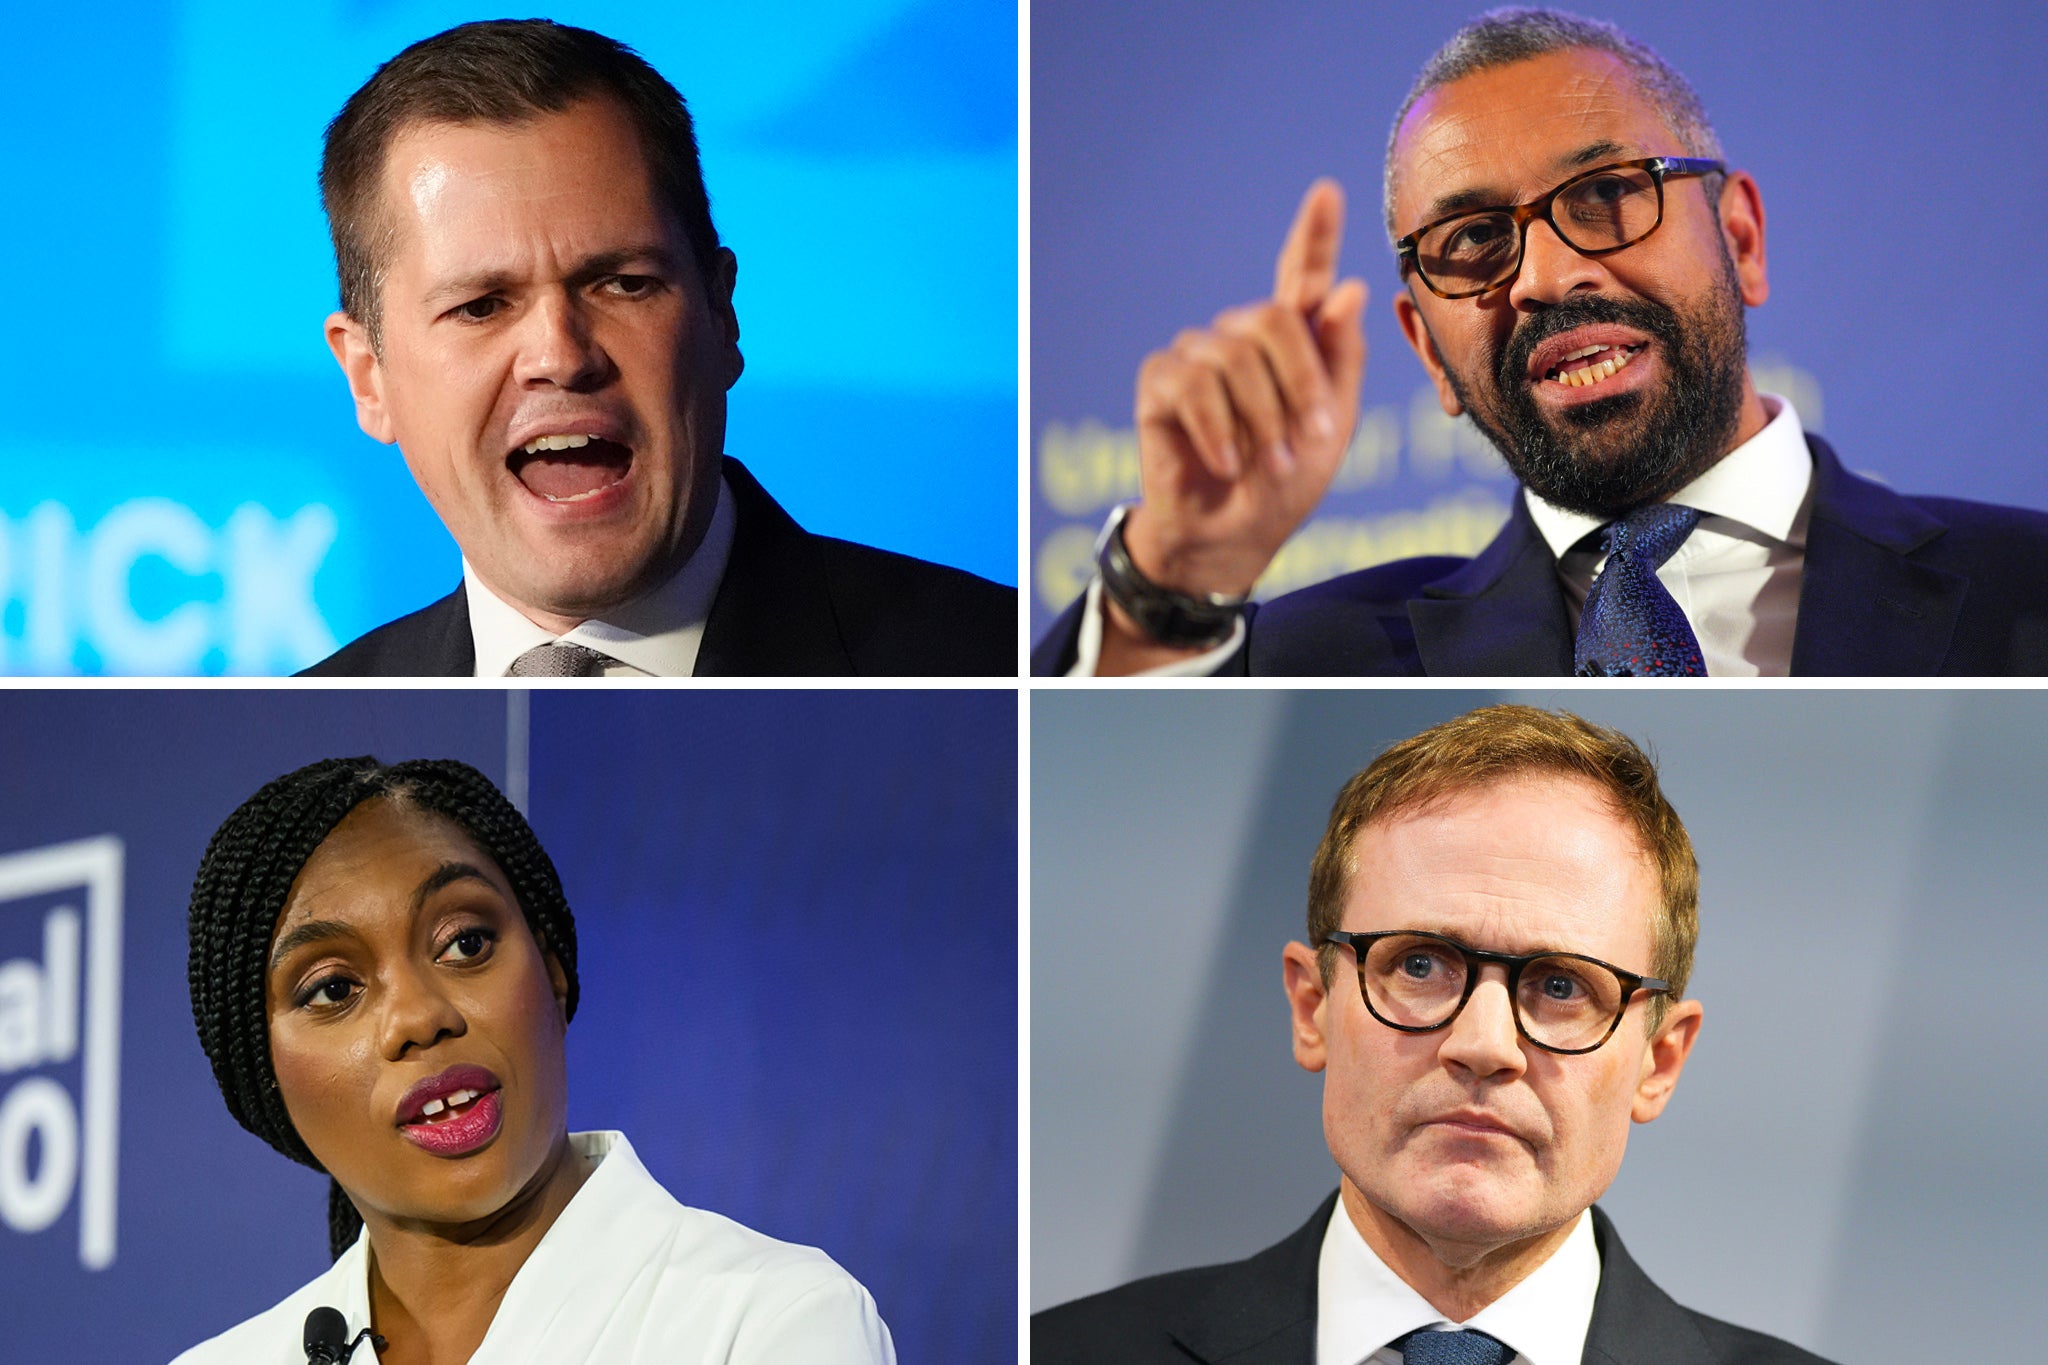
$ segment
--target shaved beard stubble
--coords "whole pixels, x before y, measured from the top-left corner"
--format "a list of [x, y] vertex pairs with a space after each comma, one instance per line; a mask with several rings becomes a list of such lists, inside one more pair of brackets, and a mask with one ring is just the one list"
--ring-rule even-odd
[[[1489, 404], [1476, 404], [1455, 369], [1445, 369], [1454, 394], [1524, 486], [1557, 507], [1607, 520], [1667, 497], [1695, 479], [1725, 455], [1738, 424], [1746, 369], [1746, 331], [1738, 281], [1723, 245], [1723, 283], [1687, 316], [1645, 299], [1569, 298], [1534, 315], [1514, 333], [1494, 367]], [[1655, 338], [1669, 374], [1660, 394], [1632, 391], [1576, 405], [1557, 414], [1555, 427], [1540, 410], [1527, 377], [1531, 354], [1545, 339], [1580, 326], [1600, 323], [1625, 325]]]

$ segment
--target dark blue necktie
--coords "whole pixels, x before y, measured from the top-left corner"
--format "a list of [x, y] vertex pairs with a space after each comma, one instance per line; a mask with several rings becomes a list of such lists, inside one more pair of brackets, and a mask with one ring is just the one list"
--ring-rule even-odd
[[1602, 529], [1607, 558], [1584, 603], [1575, 647], [1574, 674], [1583, 677], [1646, 676], [1705, 676], [1706, 670], [1698, 641], [1679, 606], [1655, 574], [1697, 525], [1700, 515], [1697, 509], [1666, 503], [1644, 506]]
[[1505, 1344], [1485, 1333], [1473, 1330], [1435, 1331], [1425, 1329], [1411, 1333], [1392, 1344], [1401, 1351], [1404, 1365], [1506, 1365], [1516, 1353]]

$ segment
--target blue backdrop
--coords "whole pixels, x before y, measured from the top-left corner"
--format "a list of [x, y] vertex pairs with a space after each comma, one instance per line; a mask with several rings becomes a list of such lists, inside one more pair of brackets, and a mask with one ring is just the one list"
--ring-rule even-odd
[[522, 693], [17, 692], [0, 721], [0, 1109], [0, 1331], [6, 1360], [159, 1361], [273, 1303], [326, 1266], [325, 1179], [280, 1157], [229, 1119], [189, 1021], [184, 913], [191, 879], [212, 828], [265, 780], [314, 758], [349, 753], [459, 757], [529, 795], [529, 813], [577, 911], [583, 1001], [569, 1034], [571, 1128], [624, 1128], [653, 1173], [677, 1196], [779, 1237], [822, 1247], [871, 1289], [906, 1361], [1010, 1362], [1016, 1346], [1016, 697], [986, 692], [537, 693], [521, 726]]
[[[1382, 158], [1392, 118], [1420, 66], [1486, 0], [1305, 0], [1278, 7], [1198, 0], [1042, 0], [1032, 6], [1032, 571], [1033, 634], [1078, 590], [1106, 506], [1137, 491], [1131, 391], [1141, 358], [1222, 309], [1269, 293], [1274, 259], [1301, 194], [1316, 175], [1336, 175], [1350, 194], [1343, 266], [1370, 284], [1362, 425], [1320, 518], [1282, 553], [1263, 587], [1274, 592], [1405, 554], [1473, 552], [1504, 519], [1513, 483], [1476, 428], [1446, 420], [1393, 320], [1394, 260], [1381, 223]], [[1617, 22], [1676, 64], [1699, 91], [1732, 163], [1757, 176], [1766, 208], [1772, 299], [1749, 315], [1752, 366], [1760, 388], [1792, 397], [1808, 429], [1826, 434], [1848, 464], [1908, 490], [2048, 507], [2037, 420], [2017, 400], [2037, 388], [2048, 350], [2039, 329], [2013, 323], [2048, 307], [2048, 266], [2040, 252], [2004, 250], [2008, 229], [2048, 214], [2048, 131], [2039, 115], [2039, 54], [2048, 43], [2048, 7], [2012, 0], [1879, 6], [1788, 0], [1728, 0], [1707, 6], [1561, 0], [1561, 7]]]
[[[402, 47], [451, 25], [503, 12], [444, 0], [184, 0], [10, 8], [11, 79], [0, 89], [1, 165], [23, 205], [0, 220], [14, 325], [6, 348], [32, 412], [0, 444], [0, 672], [279, 673], [300, 667], [369, 628], [448, 592], [459, 574], [458, 553], [391, 448], [363, 436], [321, 330], [337, 294], [316, 182], [322, 131], [350, 93]], [[545, 13], [631, 43], [684, 94], [695, 115], [716, 224], [741, 261], [737, 301], [748, 371], [732, 395], [728, 444], [806, 526], [1014, 581], [1016, 561], [1016, 5], [910, 0], [672, 6], [617, 0], [563, 0]]]

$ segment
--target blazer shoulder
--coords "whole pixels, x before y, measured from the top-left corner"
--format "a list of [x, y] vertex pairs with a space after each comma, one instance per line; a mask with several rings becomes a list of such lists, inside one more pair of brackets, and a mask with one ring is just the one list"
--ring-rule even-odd
[[979, 675], [1016, 676], [1018, 669], [1017, 646], [1018, 591], [960, 569], [832, 537], [812, 536], [837, 624], [858, 671], [933, 676]]
[[1648, 1277], [1627, 1251], [1606, 1212], [1595, 1205], [1591, 1212], [1602, 1264], [1593, 1317], [1583, 1358], [1587, 1365], [1634, 1365], [1636, 1361], [1710, 1362], [1714, 1365], [1833, 1365], [1824, 1359], [1785, 1340], [1699, 1313], [1676, 1302]]
[[1708, 1347], [1714, 1360], [1729, 1365], [1834, 1365], [1830, 1361], [1785, 1340], [1681, 1307]]
[[1145, 1278], [1037, 1312], [1030, 1319], [1030, 1358], [1034, 1365], [1143, 1365], [1157, 1361], [1185, 1365], [1194, 1358], [1175, 1344], [1174, 1327], [1188, 1306], [1227, 1291], [1244, 1270], [1244, 1261], [1174, 1271]]
[[453, 592], [421, 609], [373, 629], [295, 676], [305, 677], [362, 677], [467, 676], [474, 668], [474, 644], [470, 634], [467, 600], [460, 584]]
[[1421, 674], [1423, 669], [1408, 608], [1432, 586], [1466, 567], [1471, 561], [1458, 557], [1426, 556], [1386, 562], [1299, 589], [1259, 606], [1251, 616], [1247, 642], [1248, 670], [1255, 675], [1323, 675], [1376, 676]]
[[1332, 1193], [1297, 1231], [1247, 1259], [1151, 1276], [1041, 1312], [1031, 1321], [1031, 1360], [1037, 1365], [1184, 1365], [1199, 1361], [1257, 1361], [1264, 1365], [1314, 1365], [1318, 1257], [1321, 1243], [1337, 1199]]

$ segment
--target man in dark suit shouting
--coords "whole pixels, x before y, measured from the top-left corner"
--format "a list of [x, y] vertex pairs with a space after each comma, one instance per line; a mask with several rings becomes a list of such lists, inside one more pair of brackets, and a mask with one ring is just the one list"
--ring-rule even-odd
[[1850, 473], [1785, 400], [1756, 390], [1746, 364], [1745, 310], [1768, 299], [1763, 196], [1754, 178], [1728, 164], [1697, 95], [1659, 55], [1610, 26], [1544, 10], [1507, 10], [1469, 24], [1427, 63], [1396, 119], [1386, 158], [1386, 227], [1400, 270], [1393, 311], [1448, 415], [1471, 417], [1523, 486], [1506, 527], [1474, 559], [1420, 558], [1379, 565], [1253, 607], [1247, 594], [1329, 486], [1355, 426], [1364, 356], [1364, 282], [1338, 277], [1345, 199], [1329, 180], [1310, 188], [1282, 251], [1272, 298], [1225, 312], [1147, 358], [1138, 376], [1136, 418], [1143, 501], [1118, 511], [1104, 531], [1094, 582], [1038, 645], [1035, 672], [1473, 675], [2033, 674], [2048, 671], [2048, 515], [1946, 499], [1905, 497]]
[[1243, 1262], [1158, 1276], [1040, 1313], [1031, 1324], [1036, 1365], [1132, 1365], [1195, 1361], [1241, 1365], [1536, 1365], [1816, 1361], [1797, 1347], [1681, 1308], [1644, 1276], [1595, 1202], [1618, 1174], [1631, 1124], [1654, 1121], [1668, 1104], [1701, 1027], [1702, 1005], [1684, 996], [1697, 934], [1697, 868], [1690, 842], [1644, 753], [1623, 735], [1566, 715], [1504, 705], [1475, 711], [1393, 746], [1343, 787], [1311, 867], [1307, 943], [1289, 943], [1282, 956], [1296, 1062], [1323, 1077], [1323, 1126], [1340, 1187], [1291, 1238]]
[[724, 449], [727, 392], [741, 375], [735, 257], [713, 227], [690, 116], [679, 94], [637, 54], [599, 33], [536, 20], [470, 23], [417, 43], [380, 68], [330, 125], [320, 181], [338, 261], [342, 304], [325, 329], [367, 435], [399, 446], [416, 481], [463, 551], [463, 583], [448, 598], [368, 634], [309, 671], [315, 674], [529, 676], [1015, 673], [1015, 593], [966, 573], [804, 532]]

